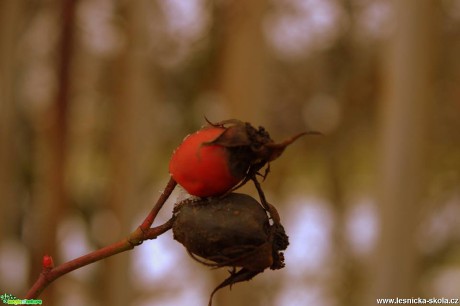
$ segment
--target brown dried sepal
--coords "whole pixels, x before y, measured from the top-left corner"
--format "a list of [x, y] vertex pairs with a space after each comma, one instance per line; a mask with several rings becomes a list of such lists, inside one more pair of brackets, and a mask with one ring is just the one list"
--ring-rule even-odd
[[175, 220], [173, 226], [174, 238], [182, 244], [193, 258], [202, 263], [216, 268], [227, 266], [232, 268], [231, 275], [212, 292], [210, 302], [214, 293], [221, 288], [240, 282], [249, 280], [266, 269], [281, 269], [284, 265], [284, 259], [282, 251], [286, 249], [289, 243], [283, 227], [279, 222], [270, 224], [269, 217], [263, 207], [254, 199], [247, 195], [236, 193], [230, 193], [223, 197], [194, 200], [187, 200], [177, 204], [174, 210]]
[[[220, 145], [229, 149], [231, 158], [230, 162], [231, 166], [231, 170], [236, 177], [245, 177], [243, 184], [247, 182], [249, 179], [253, 179], [255, 174], [263, 167], [279, 157], [284, 151], [287, 146], [303, 135], [320, 135], [320, 133], [312, 131], [300, 133], [280, 143], [275, 143], [271, 138], [269, 134], [264, 127], [255, 128], [250, 123], [241, 121], [236, 119], [230, 119], [221, 122], [213, 123], [207, 120], [211, 126], [224, 128], [225, 130], [221, 135], [212, 141], [205, 144], [208, 145]], [[264, 175], [264, 177], [268, 174], [268, 169]]]

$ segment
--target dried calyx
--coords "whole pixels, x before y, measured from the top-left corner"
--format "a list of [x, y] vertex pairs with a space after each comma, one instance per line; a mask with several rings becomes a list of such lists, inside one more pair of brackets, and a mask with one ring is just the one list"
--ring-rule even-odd
[[[279, 143], [276, 144], [264, 127], [255, 128], [250, 123], [241, 121], [236, 119], [231, 119], [213, 123], [207, 120], [208, 124], [214, 127], [219, 127], [225, 129], [223, 133], [215, 139], [204, 144], [207, 145], [219, 145], [227, 148], [231, 153], [230, 167], [235, 176], [246, 178], [242, 182], [238, 187], [245, 183], [250, 179], [253, 179], [254, 175], [262, 168], [279, 157], [289, 145], [302, 136], [307, 135], [321, 135], [321, 133], [313, 131], [303, 132], [293, 136]], [[268, 173], [267, 171], [264, 176]]]
[[245, 194], [231, 193], [221, 197], [193, 200], [186, 200], [177, 204], [174, 210], [175, 220], [173, 226], [174, 238], [182, 244], [193, 258], [204, 264], [214, 267], [231, 267], [230, 276], [214, 289], [211, 295], [209, 305], [211, 305], [212, 297], [217, 290], [235, 283], [249, 280], [266, 269], [280, 269], [284, 267], [284, 259], [282, 251], [286, 249], [289, 243], [283, 227], [280, 222], [275, 208], [270, 205], [273, 216], [268, 213], [257, 200]]

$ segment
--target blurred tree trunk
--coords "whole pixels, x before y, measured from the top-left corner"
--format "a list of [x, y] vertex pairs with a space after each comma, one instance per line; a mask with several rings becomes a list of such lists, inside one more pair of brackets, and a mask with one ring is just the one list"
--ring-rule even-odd
[[[109, 193], [109, 204], [120, 222], [122, 235], [133, 231], [133, 218], [137, 209], [141, 204], [141, 188], [143, 179], [145, 175], [146, 155], [146, 145], [152, 134], [147, 125], [150, 119], [146, 111], [150, 102], [147, 91], [149, 87], [148, 80], [148, 40], [147, 33], [149, 10], [148, 1], [124, 2], [121, 8], [121, 13], [126, 22], [126, 33], [127, 45], [123, 50], [118, 61], [114, 81], [114, 102], [111, 137], [111, 179]], [[121, 306], [130, 305], [130, 301], [134, 298], [129, 274], [130, 268], [130, 255], [129, 251], [107, 259], [103, 278], [105, 289], [102, 299], [106, 305]]]
[[416, 243], [416, 230], [419, 225], [420, 215], [424, 201], [425, 175], [424, 171], [425, 163], [426, 139], [429, 139], [429, 130], [430, 122], [428, 117], [434, 95], [434, 69], [437, 41], [438, 16], [439, 2], [433, 0], [393, 1], [395, 30], [389, 42], [385, 75], [387, 90], [382, 107], [380, 150], [380, 168], [378, 185], [381, 214], [381, 228], [379, 245], [377, 252], [375, 269], [376, 273], [376, 285], [375, 298], [405, 298], [417, 296], [417, 284], [419, 277], [418, 265], [419, 261]]
[[[358, 67], [368, 64], [369, 59], [356, 43], [354, 30], [344, 31], [342, 36], [338, 39], [334, 47], [330, 49], [325, 60], [326, 69], [322, 68], [327, 72], [323, 77], [320, 73], [314, 77], [322, 83], [324, 88], [340, 101], [342, 112], [340, 126], [332, 133], [327, 133], [325, 151], [321, 154], [326, 157], [326, 172], [328, 179], [327, 197], [334, 208], [335, 220], [332, 235], [333, 240], [331, 253], [335, 254], [333, 263], [335, 266], [333, 278], [328, 289], [339, 305], [344, 306], [368, 305], [363, 300], [363, 293], [366, 289], [364, 276], [366, 268], [362, 259], [356, 256], [348, 238], [347, 223], [350, 222], [348, 213], [353, 208], [353, 204], [349, 197], [353, 188], [351, 183], [360, 166], [356, 155], [357, 147], [361, 145], [360, 139], [365, 137], [362, 130], [356, 130], [357, 122], [364, 126], [371, 116], [372, 106], [367, 100], [357, 98], [363, 94], [363, 79], [369, 80], [369, 75], [362, 76], [363, 70]], [[343, 1], [342, 5], [347, 14], [350, 21], [350, 28], [359, 27], [356, 23], [356, 7], [349, 1]]]
[[23, 6], [20, 1], [2, 1], [0, 4], [0, 170], [0, 196], [2, 204], [0, 207], [0, 212], [3, 222], [0, 222], [0, 241], [19, 234], [18, 229], [20, 214], [20, 207], [17, 194], [18, 190], [18, 173], [17, 146], [15, 125], [16, 113], [14, 89], [14, 81], [16, 74], [16, 50], [18, 34], [22, 19], [22, 12]]
[[263, 18], [267, 7], [267, 0], [256, 0], [252, 1], [230, 1], [219, 3], [217, 8], [215, 21], [219, 29], [218, 38], [220, 43], [219, 48], [221, 52], [219, 58], [219, 81], [218, 88], [221, 92], [229, 108], [232, 117], [252, 122], [257, 125], [262, 124], [267, 120], [265, 114], [267, 75], [267, 55], [266, 44], [262, 29]]
[[[35, 280], [41, 271], [42, 257], [47, 254], [57, 257], [56, 235], [58, 227], [58, 223], [61, 218], [63, 211], [68, 205], [68, 196], [65, 183], [67, 140], [67, 113], [70, 97], [71, 62], [73, 53], [74, 21], [76, 4], [77, 0], [70, 0], [60, 3], [57, 8], [61, 27], [57, 52], [58, 56], [56, 71], [58, 86], [54, 99], [42, 118], [37, 122], [37, 146], [35, 154], [36, 172], [35, 196], [32, 217], [32, 230], [29, 237], [32, 248], [31, 256], [32, 266], [30, 273], [31, 281]], [[48, 305], [55, 305], [54, 292], [54, 287], [50, 286], [40, 297]]]
[[[328, 194], [329, 201], [334, 205], [335, 219], [334, 228], [332, 233], [333, 245], [333, 253], [340, 255], [334, 257], [335, 271], [334, 277], [328, 289], [341, 306], [354, 305], [363, 305], [361, 296], [363, 287], [362, 272], [362, 267], [352, 255], [346, 236], [347, 209], [351, 209], [346, 200], [346, 184], [348, 177], [343, 163], [343, 159], [347, 161], [352, 157], [348, 156], [344, 156], [339, 153], [346, 151], [342, 143], [336, 139], [329, 147], [328, 152], [326, 152], [328, 165], [327, 171], [329, 183]], [[346, 137], [341, 138], [346, 140]]]

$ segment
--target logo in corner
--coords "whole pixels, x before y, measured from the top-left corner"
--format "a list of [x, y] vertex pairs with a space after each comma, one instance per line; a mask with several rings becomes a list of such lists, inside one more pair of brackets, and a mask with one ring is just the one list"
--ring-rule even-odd
[[0, 298], [4, 304], [7, 304], [9, 300], [14, 300], [18, 298], [16, 297], [11, 294], [3, 293], [5, 294], [0, 295]]
[[33, 300], [27, 299], [19, 299], [13, 295], [11, 294], [5, 293], [1, 295], [0, 294], [0, 298], [4, 304], [15, 305], [33, 304], [37, 304], [41, 305], [42, 304], [42, 300], [38, 300], [32, 299]]

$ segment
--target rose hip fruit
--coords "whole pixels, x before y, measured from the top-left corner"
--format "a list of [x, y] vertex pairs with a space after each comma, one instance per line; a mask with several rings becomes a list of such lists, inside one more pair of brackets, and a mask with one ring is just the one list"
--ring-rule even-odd
[[186, 137], [173, 153], [169, 166], [169, 171], [175, 181], [185, 189], [189, 194], [201, 197], [216, 196], [222, 195], [232, 189], [240, 182], [244, 183], [255, 176], [265, 165], [279, 157], [287, 146], [301, 136], [307, 134], [318, 134], [314, 132], [301, 133], [281, 143], [275, 143], [263, 127], [254, 128], [251, 124], [232, 119], [216, 123], [212, 123], [200, 130]]
[[217, 290], [235, 283], [249, 280], [267, 268], [274, 270], [284, 268], [284, 257], [282, 251], [286, 249], [289, 243], [283, 227], [280, 222], [276, 209], [272, 206], [272, 212], [278, 216], [271, 221], [266, 211], [258, 201], [248, 195], [236, 193], [230, 193], [222, 197], [217, 197], [194, 200], [185, 200], [175, 205], [173, 229], [174, 239], [180, 242], [194, 259], [200, 262], [213, 267], [222, 267], [227, 266], [233, 269], [230, 276], [219, 285], [211, 294], [211, 298]]
[[245, 172], [239, 173], [232, 172], [228, 161], [230, 157], [230, 152], [226, 147], [219, 145], [206, 145], [206, 143], [211, 142], [223, 133], [225, 129], [218, 127], [208, 127], [186, 137], [180, 146], [174, 152], [170, 161], [169, 170], [174, 180], [184, 188], [189, 193], [196, 196], [203, 197], [218, 195], [222, 194], [237, 184], [244, 176]]

